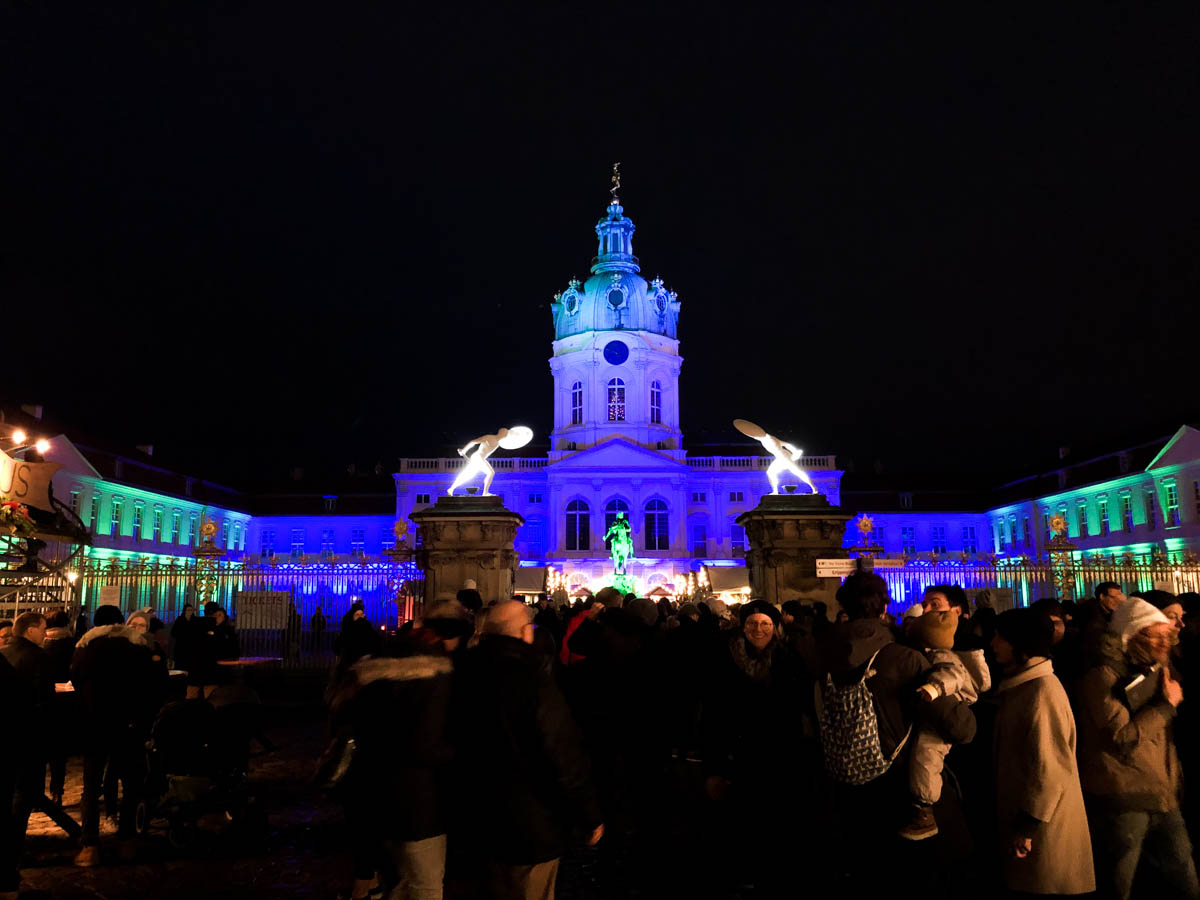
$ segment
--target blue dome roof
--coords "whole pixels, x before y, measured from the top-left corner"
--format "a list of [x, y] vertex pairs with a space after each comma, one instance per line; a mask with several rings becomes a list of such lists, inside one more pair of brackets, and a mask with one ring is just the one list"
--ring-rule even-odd
[[600, 246], [591, 266], [592, 275], [583, 284], [573, 278], [566, 290], [556, 295], [552, 307], [557, 339], [589, 331], [616, 330], [641, 330], [675, 338], [679, 304], [676, 293], [667, 290], [659, 277], [648, 283], [640, 274], [640, 266], [632, 251], [632, 237], [635, 227], [618, 203], [613, 202], [595, 228]]

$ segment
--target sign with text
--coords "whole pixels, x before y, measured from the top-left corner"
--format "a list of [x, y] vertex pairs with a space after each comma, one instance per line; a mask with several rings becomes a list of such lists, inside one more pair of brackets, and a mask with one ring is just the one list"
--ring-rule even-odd
[[60, 463], [29, 462], [13, 458], [0, 449], [0, 500], [17, 502], [46, 511], [52, 511], [49, 492], [52, 476], [62, 467]]
[[843, 578], [857, 571], [860, 562], [863, 571], [870, 571], [883, 568], [903, 568], [905, 562], [901, 559], [872, 559], [868, 558], [856, 559], [829, 558], [816, 560], [816, 571], [817, 577], [834, 577]]
[[236, 602], [237, 626], [239, 630], [258, 629], [271, 629], [280, 630], [286, 628], [289, 613], [292, 607], [291, 594], [286, 591], [244, 591], [237, 594]]
[[103, 585], [99, 587], [99, 592], [97, 606], [120, 606], [121, 592], [121, 587], [118, 585]]

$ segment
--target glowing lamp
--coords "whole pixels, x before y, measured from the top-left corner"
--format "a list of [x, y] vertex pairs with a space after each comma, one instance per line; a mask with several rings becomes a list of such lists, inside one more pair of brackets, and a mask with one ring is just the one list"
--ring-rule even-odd
[[45, 439], [40, 439], [36, 442], [35, 447], [36, 451], [40, 454], [46, 453], [50, 448], [50, 442]]
[[78, 578], [78, 573], [74, 571], [70, 571], [66, 573], [67, 580], [71, 585], [75, 584]]
[[27, 435], [22, 429], [17, 429], [12, 432], [12, 439], [16, 445], [22, 444], [27, 440]]

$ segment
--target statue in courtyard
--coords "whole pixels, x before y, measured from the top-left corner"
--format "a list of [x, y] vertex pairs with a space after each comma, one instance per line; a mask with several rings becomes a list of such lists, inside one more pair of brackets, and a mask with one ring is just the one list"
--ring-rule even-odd
[[[456, 452], [468, 461], [446, 493], [453, 497], [455, 489], [471, 480], [480, 473], [484, 473], [483, 496], [490, 496], [490, 485], [496, 473], [488, 461], [489, 457], [499, 448], [515, 450], [525, 446], [532, 440], [533, 433], [530, 428], [523, 426], [515, 426], [511, 428], [501, 428], [497, 433], [485, 435], [473, 439]], [[474, 446], [474, 451], [469, 453]]]
[[813, 495], [819, 492], [797, 461], [802, 458], [803, 451], [786, 442], [781, 441], [754, 423], [741, 419], [735, 419], [733, 423], [735, 428], [743, 434], [759, 441], [775, 459], [767, 469], [767, 475], [774, 496], [779, 494], [779, 475], [786, 471], [794, 475], [809, 487]]
[[633, 546], [630, 522], [626, 519], [624, 512], [618, 512], [612, 524], [605, 534], [605, 540], [611, 540], [611, 548], [610, 552], [614, 567], [614, 573], [618, 576], [626, 574], [626, 567], [628, 559], [632, 556]]

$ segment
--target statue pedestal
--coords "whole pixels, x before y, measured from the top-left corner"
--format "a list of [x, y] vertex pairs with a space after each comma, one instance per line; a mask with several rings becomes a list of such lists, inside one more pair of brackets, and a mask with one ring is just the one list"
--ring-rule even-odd
[[418, 563], [425, 571], [424, 600], [427, 606], [446, 599], [453, 599], [468, 579], [474, 579], [485, 606], [491, 602], [511, 599], [518, 560], [514, 545], [517, 528], [524, 523], [523, 517], [505, 508], [500, 498], [493, 496], [466, 495], [453, 497], [442, 495], [433, 507], [412, 513], [410, 518], [421, 529], [422, 545], [418, 552]]
[[842, 546], [845, 527], [852, 514], [831, 506], [825, 496], [820, 494], [782, 494], [763, 496], [757, 507], [740, 515], [736, 521], [745, 528], [750, 547], [746, 557], [753, 597], [776, 605], [796, 599], [806, 603], [825, 601], [831, 613], [835, 608], [834, 595], [839, 583], [836, 579], [817, 578], [815, 561], [819, 558], [848, 558], [848, 553]]

